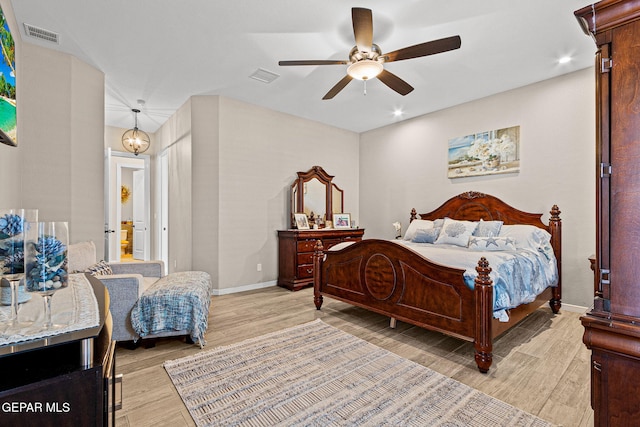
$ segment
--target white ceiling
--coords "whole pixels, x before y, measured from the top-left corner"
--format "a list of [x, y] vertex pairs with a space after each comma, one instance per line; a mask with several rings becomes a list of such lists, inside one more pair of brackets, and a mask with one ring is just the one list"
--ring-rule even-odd
[[[11, 0], [23, 41], [70, 53], [105, 73], [106, 125], [127, 128], [133, 125], [132, 108], [139, 108], [138, 98], [146, 102], [139, 117], [139, 128], [154, 133], [191, 95], [221, 95], [357, 132], [365, 131], [587, 67], [593, 65], [595, 45], [580, 29], [572, 12], [589, 4], [584, 0], [374, 0], [349, 3], [342, 0], [244, 0], [240, 1], [186, 0]], [[354, 80], [331, 101], [320, 98], [346, 74], [346, 65], [279, 67], [278, 60], [311, 59], [346, 59], [354, 43], [350, 9], [355, 6], [373, 9], [374, 41], [385, 52], [444, 37], [461, 35], [461, 49], [431, 56], [386, 64], [385, 68], [414, 86], [415, 90], [403, 98], [377, 80], [368, 81], [365, 95], [362, 82]], [[25, 35], [24, 23], [60, 34], [58, 45]], [[248, 77], [260, 68], [278, 74], [279, 78], [268, 85]], [[556, 61], [565, 54], [573, 57], [570, 63], [561, 65]], [[402, 109], [403, 115], [399, 118], [393, 115], [394, 109]]]

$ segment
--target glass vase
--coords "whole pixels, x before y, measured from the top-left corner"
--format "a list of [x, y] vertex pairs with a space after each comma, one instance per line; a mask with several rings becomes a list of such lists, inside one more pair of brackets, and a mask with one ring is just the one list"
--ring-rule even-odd
[[27, 292], [36, 292], [44, 297], [44, 318], [43, 329], [49, 329], [65, 326], [52, 324], [51, 301], [52, 297], [55, 292], [68, 286], [67, 259], [68, 235], [68, 222], [36, 222], [30, 223], [26, 233], [25, 248], [25, 284]]
[[9, 327], [21, 326], [18, 321], [18, 312], [19, 304], [27, 301], [31, 297], [24, 290], [22, 278], [24, 274], [24, 243], [26, 231], [29, 223], [38, 220], [38, 209], [0, 209], [0, 275], [2, 275], [1, 302], [6, 305], [10, 300], [11, 312]]

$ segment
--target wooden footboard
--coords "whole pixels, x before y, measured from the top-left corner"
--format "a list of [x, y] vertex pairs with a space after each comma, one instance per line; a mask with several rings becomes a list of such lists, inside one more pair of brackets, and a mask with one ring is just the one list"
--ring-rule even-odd
[[[557, 206], [552, 207], [549, 225], [542, 224], [541, 215], [520, 211], [492, 196], [474, 192], [468, 192], [454, 197], [432, 212], [419, 215], [423, 219], [434, 219], [447, 217], [462, 220], [499, 220], [506, 224], [522, 224], [533, 225], [547, 230], [551, 235], [551, 242], [557, 261], [559, 280], [558, 286], [548, 289], [531, 304], [526, 304], [509, 311], [510, 322], [502, 323], [493, 318], [493, 286], [489, 275], [491, 268], [483, 257], [478, 262], [474, 289], [469, 289], [464, 280], [464, 270], [441, 265], [428, 260], [412, 250], [391, 241], [372, 239], [367, 239], [336, 251], [324, 251], [321, 242], [317, 244], [314, 256], [314, 301], [317, 309], [321, 308], [324, 295], [415, 325], [469, 341], [474, 343], [476, 364], [481, 372], [488, 372], [492, 362], [492, 344], [495, 337], [504, 332], [548, 301], [554, 313], [559, 311], [561, 304], [561, 223]], [[417, 215], [414, 209], [412, 219]]]

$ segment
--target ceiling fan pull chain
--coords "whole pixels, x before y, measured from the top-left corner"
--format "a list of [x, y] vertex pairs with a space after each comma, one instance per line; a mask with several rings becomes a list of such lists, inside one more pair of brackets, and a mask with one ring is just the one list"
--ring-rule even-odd
[[368, 95], [367, 94], [366, 88], [367, 80], [363, 80], [364, 86], [364, 96]]

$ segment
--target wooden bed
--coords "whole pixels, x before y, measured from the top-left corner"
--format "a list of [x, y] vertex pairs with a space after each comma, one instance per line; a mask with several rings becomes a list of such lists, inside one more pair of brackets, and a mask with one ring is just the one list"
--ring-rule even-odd
[[[561, 306], [561, 230], [560, 209], [555, 205], [551, 208], [549, 224], [541, 222], [542, 214], [524, 212], [510, 206], [494, 196], [476, 192], [467, 192], [451, 198], [434, 211], [419, 215], [420, 219], [431, 220], [447, 217], [459, 220], [501, 220], [505, 225], [520, 224], [534, 225], [551, 233], [551, 244], [557, 260], [558, 286], [547, 288], [534, 302], [509, 310], [509, 322], [501, 322], [493, 318], [493, 292], [492, 281], [489, 277], [490, 267], [486, 259], [481, 258], [478, 263], [474, 290], [468, 287], [463, 279], [464, 270], [437, 264], [392, 241], [367, 239], [336, 251], [324, 251], [319, 241], [314, 256], [314, 300], [317, 310], [321, 309], [324, 295], [391, 317], [392, 328], [396, 319], [474, 343], [476, 364], [481, 372], [487, 373], [492, 363], [493, 340], [548, 301], [553, 312], [558, 313]], [[417, 219], [415, 208], [411, 214], [411, 220]]]

